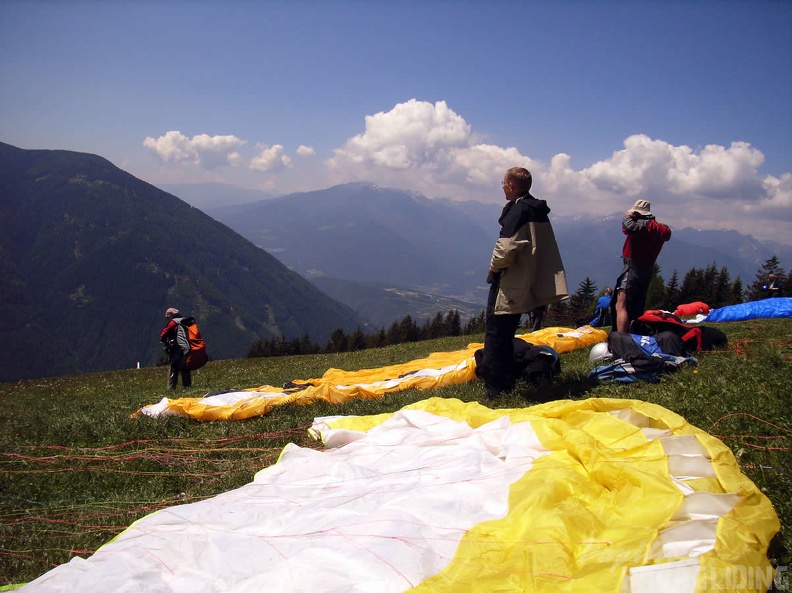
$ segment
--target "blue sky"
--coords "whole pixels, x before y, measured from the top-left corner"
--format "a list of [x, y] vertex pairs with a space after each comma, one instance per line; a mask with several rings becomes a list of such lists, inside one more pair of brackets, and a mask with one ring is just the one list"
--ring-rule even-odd
[[219, 182], [260, 189], [278, 195], [357, 180], [419, 191], [428, 196], [503, 202], [500, 183], [505, 168], [526, 165], [535, 174], [534, 194], [547, 200], [557, 214], [622, 212], [638, 198], [651, 199], [656, 217], [673, 225], [736, 229], [759, 238], [792, 242], [792, 1], [652, 2], [380, 1], [325, 0], [196, 2], [180, 1], [2, 1], [0, 13], [0, 141], [24, 148], [67, 149], [98, 154], [153, 184]]

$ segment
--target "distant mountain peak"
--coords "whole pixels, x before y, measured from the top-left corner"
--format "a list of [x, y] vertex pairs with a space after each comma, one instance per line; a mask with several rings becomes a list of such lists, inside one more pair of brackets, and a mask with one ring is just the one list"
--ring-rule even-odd
[[[328, 189], [341, 188], [357, 188], [362, 189], [381, 190], [382, 188], [376, 184], [372, 182], [366, 181], [353, 181], [339, 184]], [[317, 191], [323, 191], [322, 189]]]
[[[415, 190], [393, 187], [384, 187], [372, 182], [366, 181], [353, 181], [332, 186], [324, 190], [315, 190], [311, 192], [306, 192], [314, 195], [318, 194], [335, 193], [342, 192], [347, 189], [357, 195], [368, 193], [384, 194], [384, 197], [391, 197], [402, 196], [416, 202], [423, 204], [427, 203], [431, 201], [427, 196], [419, 191]], [[302, 194], [290, 194], [286, 196], [281, 197], [286, 198]]]

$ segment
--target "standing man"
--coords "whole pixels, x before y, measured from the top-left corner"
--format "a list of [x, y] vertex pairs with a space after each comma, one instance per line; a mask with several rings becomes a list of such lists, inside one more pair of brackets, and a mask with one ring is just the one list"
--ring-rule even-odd
[[490, 285], [486, 314], [484, 351], [480, 376], [484, 378], [487, 396], [491, 398], [512, 390], [517, 380], [512, 371], [514, 354], [513, 341], [522, 314], [559, 301], [568, 294], [565, 272], [548, 214], [550, 210], [545, 201], [536, 199], [529, 193], [532, 183], [531, 173], [521, 166], [506, 171], [502, 185], [507, 202], [499, 219], [501, 230], [493, 250], [487, 281]]
[[183, 388], [191, 388], [191, 372], [186, 366], [186, 361], [190, 348], [185, 332], [179, 323], [183, 318], [177, 308], [168, 308], [164, 314], [168, 322], [161, 332], [160, 339], [168, 355], [170, 366], [168, 378], [168, 389], [176, 389], [179, 375], [181, 375]]
[[672, 232], [669, 227], [656, 221], [650, 210], [650, 202], [643, 200], [637, 200], [631, 209], [627, 211], [622, 223], [622, 231], [626, 236], [623, 248], [624, 267], [615, 284], [615, 296], [612, 300], [612, 331], [629, 332], [631, 322], [644, 313], [647, 293], [653, 274], [655, 262], [665, 242], [670, 240]]

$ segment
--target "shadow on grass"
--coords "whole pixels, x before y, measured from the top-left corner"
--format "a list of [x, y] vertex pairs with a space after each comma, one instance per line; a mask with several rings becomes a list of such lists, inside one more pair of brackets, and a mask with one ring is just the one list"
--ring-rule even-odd
[[516, 398], [523, 402], [533, 405], [534, 404], [566, 399], [574, 400], [584, 398], [598, 384], [588, 378], [586, 374], [570, 373], [564, 375], [562, 379], [551, 382], [544, 381], [534, 384], [520, 380], [510, 395], [509, 400]]
[[530, 385], [525, 386], [529, 388], [534, 388], [523, 395], [528, 400], [543, 403], [560, 399], [580, 399], [585, 397], [598, 384], [585, 376], [569, 377], [563, 381], [550, 384], [541, 384], [535, 387]]
[[[783, 538], [780, 531], [778, 531], [771, 540], [768, 548], [767, 555], [772, 565], [777, 568], [780, 566], [788, 566], [790, 562], [790, 552], [783, 543]], [[774, 588], [771, 591], [779, 590]]]

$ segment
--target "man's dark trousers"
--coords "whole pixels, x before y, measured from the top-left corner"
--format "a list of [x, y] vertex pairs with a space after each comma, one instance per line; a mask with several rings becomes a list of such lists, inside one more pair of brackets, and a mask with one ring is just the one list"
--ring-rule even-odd
[[495, 397], [503, 393], [511, 391], [514, 387], [516, 380], [513, 374], [513, 361], [514, 357], [513, 340], [521, 318], [521, 314], [501, 314], [495, 315], [494, 310], [499, 288], [499, 277], [490, 286], [487, 305], [484, 346], [484, 352], [482, 364], [484, 372], [486, 393], [488, 397]]

